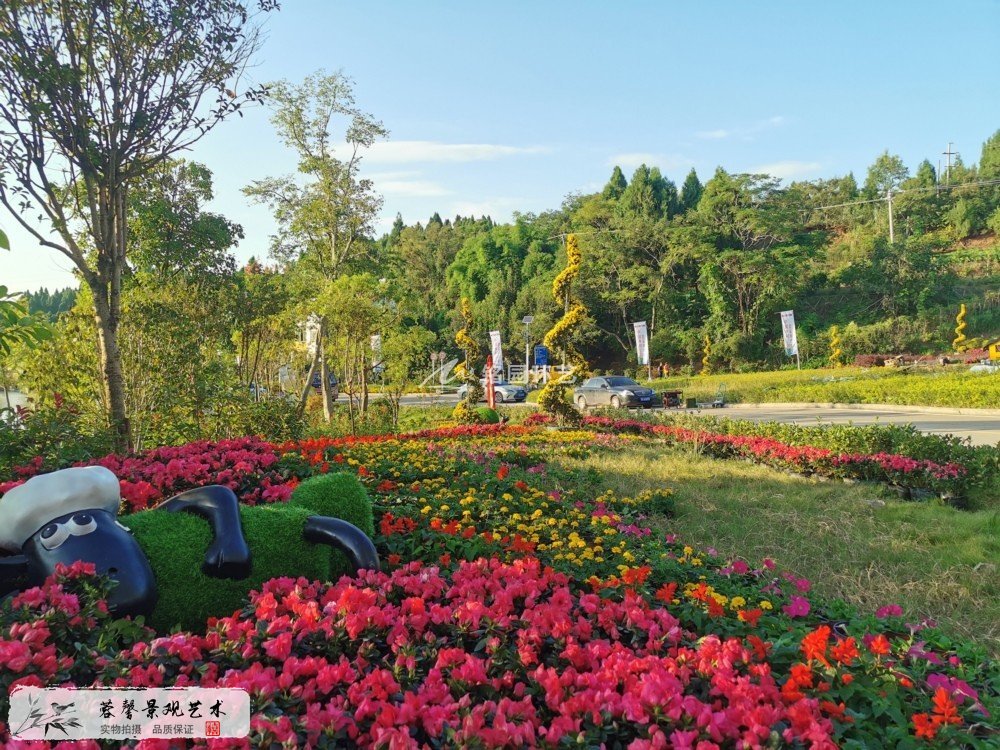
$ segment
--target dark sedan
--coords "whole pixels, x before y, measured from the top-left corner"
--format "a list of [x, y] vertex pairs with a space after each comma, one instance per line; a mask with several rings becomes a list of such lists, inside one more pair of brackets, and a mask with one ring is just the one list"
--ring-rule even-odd
[[653, 390], [640, 384], [629, 378], [621, 376], [591, 377], [581, 386], [574, 389], [574, 401], [581, 410], [588, 407], [603, 406], [610, 406], [614, 408], [633, 407], [650, 407], [659, 405], [660, 400]]

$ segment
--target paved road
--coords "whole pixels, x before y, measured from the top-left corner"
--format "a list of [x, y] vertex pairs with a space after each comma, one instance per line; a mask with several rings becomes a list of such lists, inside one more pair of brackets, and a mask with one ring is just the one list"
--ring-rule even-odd
[[[912, 424], [923, 432], [934, 434], [952, 434], [968, 438], [976, 445], [997, 445], [1000, 441], [1000, 413], [983, 415], [973, 413], [941, 412], [926, 412], [905, 407], [888, 406], [883, 408], [868, 406], [864, 408], [852, 407], [765, 405], [732, 405], [722, 409], [710, 409], [691, 410], [691, 413], [713, 416], [808, 425], [813, 424]], [[401, 403], [409, 405], [451, 405], [457, 403], [457, 396], [451, 395], [405, 395]]]
[[928, 412], [909, 410], [905, 407], [888, 406], [883, 408], [817, 407], [787, 407], [779, 405], [735, 405], [721, 410], [702, 410], [703, 413], [713, 413], [734, 418], [801, 424], [843, 424], [852, 423], [858, 425], [881, 424], [912, 424], [922, 432], [934, 434], [950, 434], [969, 438], [975, 445], [997, 445], [1000, 441], [1000, 415], [982, 415], [966, 413]]

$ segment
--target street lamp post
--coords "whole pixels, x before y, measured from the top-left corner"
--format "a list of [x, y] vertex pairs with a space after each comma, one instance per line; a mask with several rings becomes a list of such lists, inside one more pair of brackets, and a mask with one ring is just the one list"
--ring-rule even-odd
[[530, 325], [533, 321], [533, 316], [527, 314], [522, 321], [525, 327], [524, 335], [525, 337], [525, 368], [524, 372], [525, 384], [527, 386], [529, 382], [530, 352]]

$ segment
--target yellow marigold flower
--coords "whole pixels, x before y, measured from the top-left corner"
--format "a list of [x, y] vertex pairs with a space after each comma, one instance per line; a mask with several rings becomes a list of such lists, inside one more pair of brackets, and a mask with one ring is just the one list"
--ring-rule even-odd
[[421, 513], [425, 515], [431, 512], [432, 508], [428, 505], [421, 508]]
[[763, 600], [759, 602], [759, 607], [764, 610], [769, 610], [773, 609], [773, 606], [769, 600]]
[[683, 549], [683, 553], [685, 556], [689, 556], [693, 554], [694, 551], [692, 547], [686, 545]]
[[730, 601], [730, 606], [734, 609], [745, 607], [746, 601], [743, 596], [734, 596]]

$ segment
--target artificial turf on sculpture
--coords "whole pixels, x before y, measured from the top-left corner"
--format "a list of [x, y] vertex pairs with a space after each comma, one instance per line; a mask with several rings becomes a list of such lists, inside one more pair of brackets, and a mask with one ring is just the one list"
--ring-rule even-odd
[[201, 569], [205, 551], [213, 540], [208, 521], [189, 513], [139, 512], [120, 519], [131, 531], [148, 558], [156, 579], [158, 599], [148, 623], [158, 631], [166, 633], [178, 626], [183, 630], [200, 631], [209, 617], [228, 616], [242, 607], [249, 592], [275, 577], [304, 577], [310, 580], [334, 581], [352, 569], [343, 553], [324, 544], [310, 544], [302, 538], [306, 518], [317, 515], [338, 518], [355, 525], [370, 537], [374, 535], [372, 505], [365, 489], [355, 477], [342, 473], [331, 473], [306, 480], [297, 487], [288, 502], [252, 506], [240, 505], [240, 516], [245, 537], [251, 551], [251, 573], [246, 579], [237, 580], [208, 577]]

